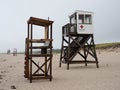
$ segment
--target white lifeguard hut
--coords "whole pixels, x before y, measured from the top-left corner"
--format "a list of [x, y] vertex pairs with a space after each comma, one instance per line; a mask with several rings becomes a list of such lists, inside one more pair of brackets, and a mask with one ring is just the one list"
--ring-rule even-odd
[[71, 33], [84, 34], [93, 34], [93, 17], [94, 13], [93, 12], [83, 11], [76, 10], [73, 14], [69, 16], [70, 20], [70, 24], [72, 25], [70, 33], [71, 31]]
[[[67, 69], [69, 69], [69, 64], [81, 63], [85, 63], [85, 66], [87, 66], [87, 63], [96, 63], [97, 68], [99, 67], [98, 62], [98, 61], [95, 48], [93, 33], [93, 26], [94, 28], [93, 21], [93, 17], [94, 13], [93, 12], [85, 11], [81, 11], [77, 10], [69, 16], [70, 23], [68, 23], [62, 27], [62, 40], [61, 51], [60, 62], [59, 66], [61, 67], [61, 63], [66, 63], [67, 65]], [[81, 60], [74, 60], [74, 58], [78, 53], [83, 59]], [[88, 60], [88, 57], [89, 55], [93, 57], [95, 59], [94, 61]]]

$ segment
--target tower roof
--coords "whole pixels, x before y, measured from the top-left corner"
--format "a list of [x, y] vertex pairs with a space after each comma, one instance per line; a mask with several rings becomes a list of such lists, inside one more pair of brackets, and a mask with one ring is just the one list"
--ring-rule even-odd
[[51, 25], [54, 21], [47, 20], [34, 17], [30, 17], [28, 21], [28, 24], [33, 24], [41, 26], [47, 26]]

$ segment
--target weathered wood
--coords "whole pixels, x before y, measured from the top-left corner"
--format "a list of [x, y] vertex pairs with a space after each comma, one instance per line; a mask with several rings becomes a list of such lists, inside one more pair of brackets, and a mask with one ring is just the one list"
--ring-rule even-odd
[[37, 49], [44, 49], [53, 48], [50, 46], [32, 46], [34, 47], [30, 47], [28, 48]]
[[[41, 19], [40, 18], [30, 17], [30, 19], [28, 21], [28, 32], [26, 40], [25, 53], [25, 66], [24, 70], [25, 68], [24, 74], [25, 74], [24, 76], [30, 80], [30, 83], [32, 83], [32, 80], [36, 78], [39, 79], [43, 78], [44, 79], [49, 79], [51, 82], [52, 76], [52, 55], [53, 57], [52, 50], [53, 46], [52, 45], [52, 40], [53, 42], [52, 35], [52, 25], [53, 21]], [[45, 37], [43, 38], [37, 39], [33, 39], [33, 34], [34, 30], [33, 29], [33, 25], [38, 25], [44, 27], [45, 27]], [[44, 57], [45, 60], [44, 61], [42, 65], [40, 67], [34, 60], [34, 58], [41, 58], [39, 57]], [[34, 54], [33, 49], [36, 50], [38, 49], [39, 50], [40, 48], [41, 52], [42, 53], [35, 53]], [[33, 70], [33, 63], [37, 68], [37, 69], [34, 73]], [[43, 43], [42, 47], [41, 45], [39, 45], [35, 46], [33, 43]], [[42, 71], [42, 73], [41, 74], [37, 74], [38, 71]], [[42, 69], [43, 65], [46, 68]], [[49, 36], [50, 34], [50, 38]]]
[[45, 28], [45, 39], [48, 39], [49, 37], [49, 27], [47, 25]]
[[25, 69], [24, 73], [25, 73], [24, 77], [27, 78], [29, 78], [29, 61], [28, 52], [29, 54], [28, 47], [28, 38], [26, 38], [25, 41], [25, 63], [24, 61], [25, 64], [24, 69]]
[[90, 63], [88, 64], [92, 63], [90, 64], [95, 63], [97, 62], [95, 61], [88, 61], [80, 60], [76, 60], [74, 61], [70, 61], [69, 64], [79, 64]]
[[47, 41], [54, 41], [51, 39], [33, 39], [29, 40], [29, 42], [36, 43], [45, 43]]
[[33, 57], [48, 57], [53, 55], [51, 54], [31, 54], [28, 56]]
[[53, 21], [42, 19], [34, 17], [30, 17], [29, 21], [28, 19], [28, 24], [32, 24], [41, 26], [45, 26], [43, 27], [51, 25], [53, 22]]

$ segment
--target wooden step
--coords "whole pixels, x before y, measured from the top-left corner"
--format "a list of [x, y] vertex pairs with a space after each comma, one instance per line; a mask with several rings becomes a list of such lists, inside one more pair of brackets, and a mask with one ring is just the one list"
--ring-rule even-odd
[[28, 48], [32, 49], [44, 49], [53, 48], [50, 46], [33, 46]]
[[29, 42], [36, 43], [45, 43], [47, 41], [53, 41], [53, 39], [31, 39], [33, 40], [29, 40]]
[[80, 64], [85, 63], [98, 63], [95, 61], [89, 61], [91, 60], [87, 61], [81, 60], [82, 61], [78, 60], [76, 61], [69, 61], [69, 64], [75, 64], [82, 63]]
[[49, 57], [53, 55], [51, 54], [31, 54], [28, 56], [33, 57]]

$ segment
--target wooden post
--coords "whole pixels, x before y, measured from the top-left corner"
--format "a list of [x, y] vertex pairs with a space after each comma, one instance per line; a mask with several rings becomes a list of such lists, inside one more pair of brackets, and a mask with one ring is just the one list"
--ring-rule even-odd
[[[48, 30], [49, 26], [46, 26], [45, 29], [45, 39], [48, 39], [49, 38], [49, 34], [48, 36], [49, 33]], [[47, 63], [45, 65], [45, 76], [47, 76]], [[46, 56], [45, 58], [45, 62], [47, 62], [47, 58]], [[45, 50], [47, 50], [46, 48]], [[45, 41], [45, 43], [46, 43], [46, 42]]]
[[93, 38], [94, 38], [92, 34], [91, 38], [92, 37], [92, 42], [94, 46], [93, 47], [95, 59], [97, 68], [99, 68], [98, 60], [95, 48], [94, 39]]
[[62, 58], [63, 53], [63, 49], [64, 41], [64, 31], [63, 33], [64, 28], [62, 26], [62, 40], [61, 47], [61, 51], [60, 58], [59, 67], [61, 67], [62, 60], [63, 56]]
[[45, 39], [48, 39], [49, 37], [49, 26], [46, 26], [45, 29]]
[[[52, 56], [53, 58], [52, 51], [52, 42], [51, 40], [50, 42], [50, 47], [51, 45], [50, 51], [50, 55], [51, 53], [50, 58], [50, 82], [52, 79]], [[52, 40], [52, 23], [50, 26], [50, 39]]]

